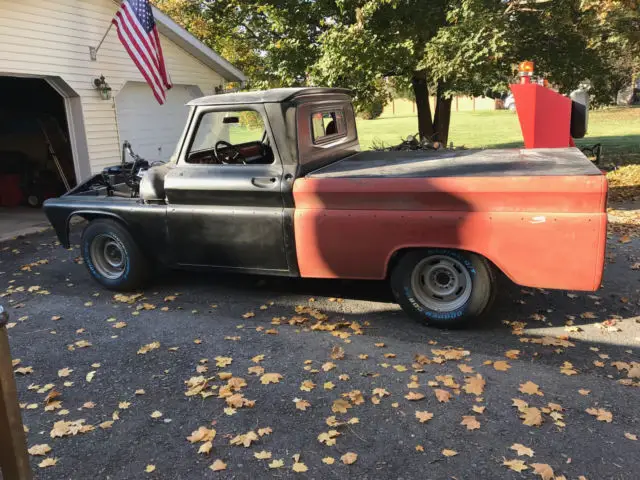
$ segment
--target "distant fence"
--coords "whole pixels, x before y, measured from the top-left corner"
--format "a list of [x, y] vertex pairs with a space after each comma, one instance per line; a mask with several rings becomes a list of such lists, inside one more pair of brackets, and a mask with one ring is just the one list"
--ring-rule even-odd
[[[452, 105], [452, 111], [485, 111], [497, 109], [497, 104], [494, 99], [486, 97], [469, 97], [461, 96], [453, 98]], [[415, 102], [405, 99], [395, 99], [385, 106], [383, 111], [383, 115], [388, 116], [398, 115], [402, 116], [416, 114]], [[433, 96], [430, 100], [432, 111], [435, 107], [435, 99]]]

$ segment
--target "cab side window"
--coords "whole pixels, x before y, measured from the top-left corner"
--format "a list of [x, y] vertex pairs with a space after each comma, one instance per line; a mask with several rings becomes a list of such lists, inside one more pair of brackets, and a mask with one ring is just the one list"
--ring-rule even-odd
[[317, 111], [312, 113], [311, 118], [313, 142], [315, 144], [333, 141], [346, 136], [346, 124], [344, 118], [344, 112], [341, 110], [333, 110], [329, 111]]
[[260, 113], [253, 110], [241, 110], [239, 111], [221, 111], [207, 112], [200, 117], [196, 131], [187, 156], [187, 163], [202, 164], [233, 164], [237, 165], [260, 164], [271, 164], [275, 160], [269, 143], [263, 118]]

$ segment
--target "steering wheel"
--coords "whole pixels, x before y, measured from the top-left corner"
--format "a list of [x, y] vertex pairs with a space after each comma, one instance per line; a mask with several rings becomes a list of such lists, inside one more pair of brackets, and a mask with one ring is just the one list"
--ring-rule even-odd
[[[220, 163], [225, 164], [246, 164], [246, 159], [237, 147], [224, 140], [220, 140], [215, 143], [214, 148], [214, 154], [216, 158]], [[223, 153], [218, 151], [220, 146], [226, 147], [227, 151]]]

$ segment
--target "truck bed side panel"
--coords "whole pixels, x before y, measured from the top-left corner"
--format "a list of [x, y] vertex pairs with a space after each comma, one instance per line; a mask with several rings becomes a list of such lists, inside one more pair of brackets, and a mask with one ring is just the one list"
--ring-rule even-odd
[[434, 247], [461, 249], [481, 254], [490, 260], [517, 284], [532, 287], [585, 290], [596, 290], [601, 282], [606, 234], [606, 179], [600, 175], [580, 176], [389, 178], [301, 178], [294, 185], [295, 212], [294, 227], [300, 273], [303, 277], [381, 279], [387, 275], [387, 266], [394, 253], [405, 248]]

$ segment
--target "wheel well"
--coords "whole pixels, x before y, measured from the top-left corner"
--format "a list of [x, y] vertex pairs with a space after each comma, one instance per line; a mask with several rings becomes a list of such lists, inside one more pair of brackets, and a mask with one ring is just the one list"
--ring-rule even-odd
[[398, 263], [403, 256], [410, 252], [429, 249], [453, 250], [465, 253], [469, 253], [480, 256], [487, 261], [492, 269], [496, 272], [498, 272], [502, 275], [507, 276], [492, 260], [479, 253], [467, 250], [461, 249], [441, 247], [435, 247], [423, 246], [421, 247], [413, 247], [401, 248], [393, 252], [389, 259], [386, 269], [386, 278], [390, 278], [391, 274]]
[[121, 218], [116, 215], [107, 213], [99, 212], [89, 212], [77, 211], [70, 214], [67, 219], [67, 238], [70, 238], [70, 229], [72, 221], [74, 217], [80, 217], [84, 219], [89, 222], [98, 219], [110, 219], [115, 221], [126, 227], [126, 223]]

